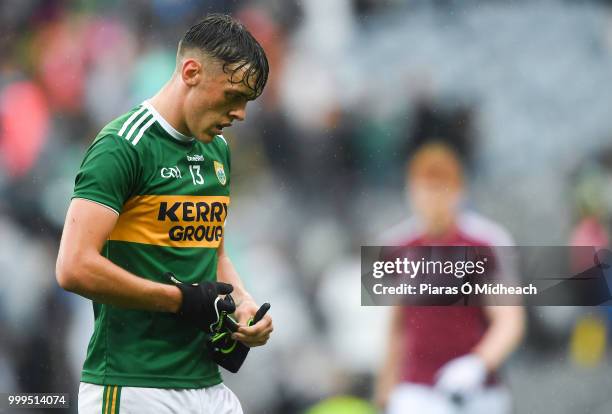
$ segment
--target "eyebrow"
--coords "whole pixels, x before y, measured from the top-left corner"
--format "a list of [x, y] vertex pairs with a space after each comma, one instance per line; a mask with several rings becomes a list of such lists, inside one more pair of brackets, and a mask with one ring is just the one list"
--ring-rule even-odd
[[249, 101], [256, 99], [256, 96], [253, 94], [249, 94], [245, 92], [233, 89], [229, 90], [226, 92], [236, 94], [244, 98]]

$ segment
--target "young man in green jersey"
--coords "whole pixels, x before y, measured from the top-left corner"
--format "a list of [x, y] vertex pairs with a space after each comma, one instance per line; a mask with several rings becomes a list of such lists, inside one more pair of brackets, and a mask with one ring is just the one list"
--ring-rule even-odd
[[[210, 15], [189, 29], [178, 45], [176, 70], [166, 85], [153, 97], [105, 126], [89, 148], [76, 178], [74, 194], [68, 211], [57, 261], [57, 279], [60, 287], [93, 300], [95, 323], [82, 373], [79, 394], [79, 413], [243, 413], [236, 396], [223, 385], [217, 364], [211, 359], [206, 348], [210, 325], [217, 320], [220, 295], [232, 292], [239, 329], [232, 336], [249, 347], [264, 345], [273, 331], [270, 315], [253, 325], [247, 324], [259, 308], [246, 290], [224, 249], [224, 225], [230, 198], [230, 153], [221, 129], [245, 118], [246, 103], [262, 94], [268, 75], [268, 64], [263, 48], [241, 24], [226, 15]], [[174, 275], [171, 281], [166, 272]]]

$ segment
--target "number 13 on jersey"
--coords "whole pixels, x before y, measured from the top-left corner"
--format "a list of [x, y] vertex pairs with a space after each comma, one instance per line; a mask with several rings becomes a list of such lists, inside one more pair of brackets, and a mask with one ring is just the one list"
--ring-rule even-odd
[[194, 186], [195, 185], [199, 185], [204, 184], [204, 179], [200, 172], [200, 165], [190, 165], [189, 168], [192, 178]]

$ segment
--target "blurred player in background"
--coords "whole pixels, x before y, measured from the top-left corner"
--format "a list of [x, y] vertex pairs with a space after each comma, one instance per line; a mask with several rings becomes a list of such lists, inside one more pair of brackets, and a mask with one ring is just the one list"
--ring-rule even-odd
[[96, 324], [82, 372], [78, 406], [81, 413], [243, 413], [238, 399], [222, 382], [218, 367], [206, 352], [207, 331], [218, 318], [220, 294], [233, 293], [235, 304], [227, 303], [225, 310], [234, 311], [240, 327], [233, 337], [249, 346], [265, 345], [273, 329], [269, 315], [250, 327], [247, 322], [259, 308], [244, 287], [224, 248], [224, 226], [230, 199], [230, 152], [221, 130], [245, 118], [246, 103], [262, 94], [268, 75], [268, 63], [263, 49], [242, 24], [225, 15], [210, 15], [190, 28], [179, 43], [174, 74], [165, 86], [154, 96], [108, 124], [98, 135], [88, 150], [77, 177], [72, 201], [68, 211], [57, 261], [57, 279], [62, 288], [92, 299]]
[[[412, 413], [509, 413], [511, 409], [510, 395], [494, 374], [520, 342], [524, 331], [524, 310], [518, 306], [459, 307], [399, 307], [393, 309], [385, 362], [379, 374], [375, 399], [389, 414]], [[414, 154], [408, 165], [407, 180], [414, 215], [409, 222], [392, 230], [387, 238], [386, 244], [401, 246], [512, 246], [511, 238], [497, 225], [474, 213], [462, 211], [461, 204], [464, 191], [464, 172], [458, 154], [445, 143], [425, 143]]]

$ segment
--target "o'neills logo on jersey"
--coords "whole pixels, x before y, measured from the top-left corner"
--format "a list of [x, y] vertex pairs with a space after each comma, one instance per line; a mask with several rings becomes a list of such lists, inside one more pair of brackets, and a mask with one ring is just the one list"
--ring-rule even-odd
[[196, 162], [200, 162], [204, 161], [204, 159], [203, 155], [187, 155], [187, 160], [189, 161]]
[[214, 248], [218, 247], [223, 237], [224, 226], [229, 200], [228, 196], [165, 196], [148, 195], [133, 197], [126, 203], [117, 223], [109, 239], [173, 247], [207, 247]]

